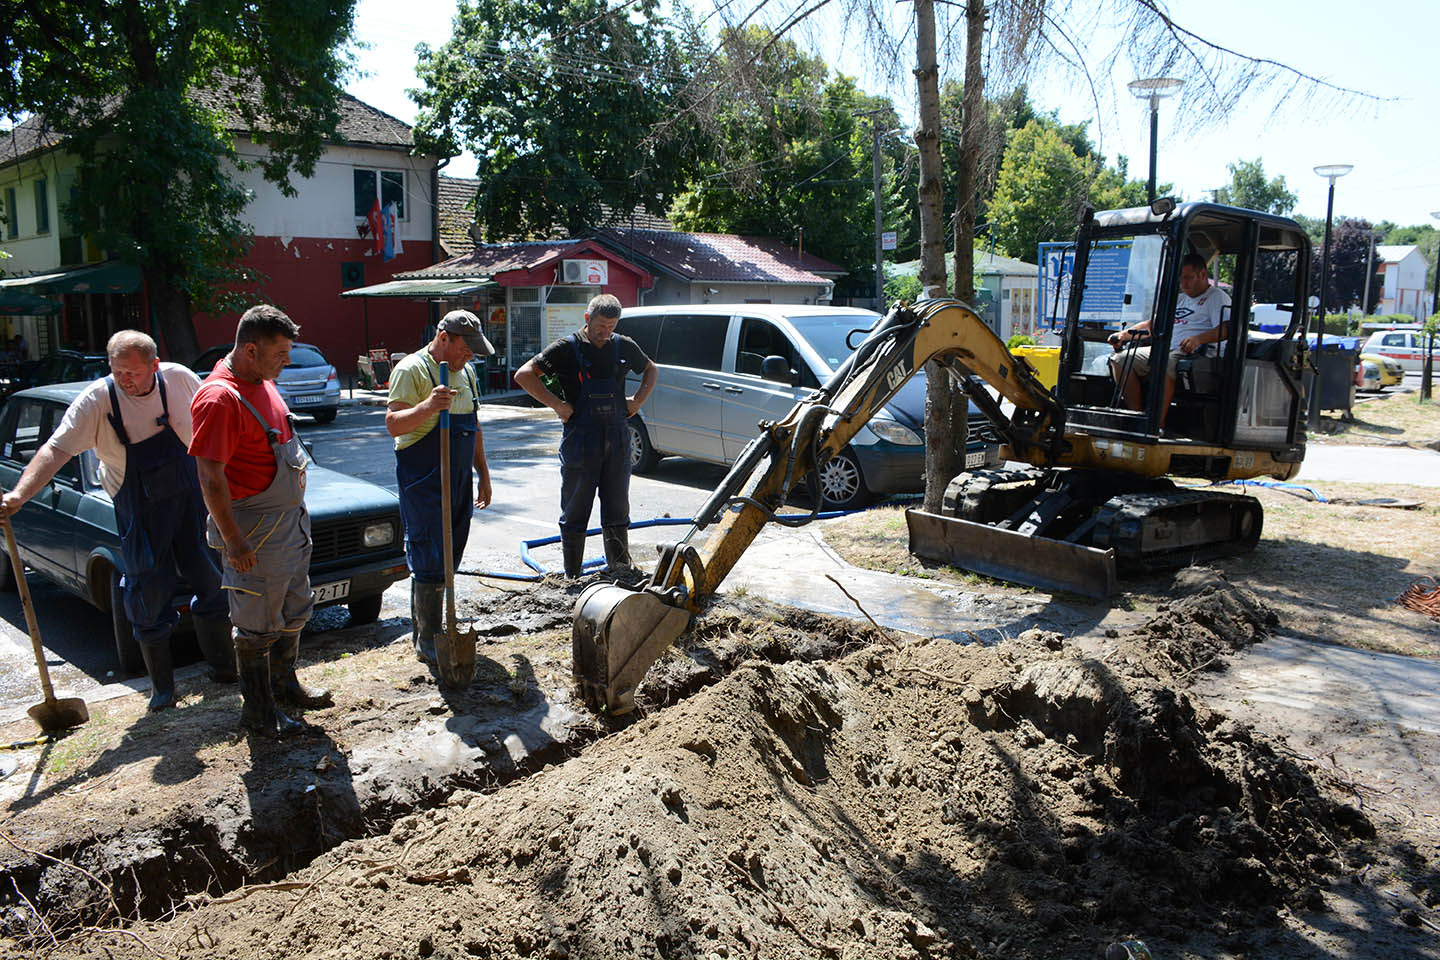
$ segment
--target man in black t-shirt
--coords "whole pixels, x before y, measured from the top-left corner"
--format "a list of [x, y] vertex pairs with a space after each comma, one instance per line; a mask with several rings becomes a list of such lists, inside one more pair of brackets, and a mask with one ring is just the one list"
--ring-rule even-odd
[[[559, 452], [561, 467], [561, 510], [559, 522], [566, 577], [581, 576], [588, 521], [598, 491], [601, 508], [601, 525], [607, 566], [612, 573], [623, 574], [631, 567], [628, 547], [630, 458], [630, 436], [627, 419], [640, 409], [657, 382], [658, 369], [632, 339], [613, 333], [621, 315], [621, 304], [614, 295], [602, 294], [589, 300], [582, 330], [554, 342], [516, 371], [514, 381], [532, 397], [556, 412], [564, 426]], [[632, 398], [625, 395], [626, 374], [639, 371], [642, 383]], [[558, 396], [541, 381], [542, 374], [556, 378], [564, 396]]]

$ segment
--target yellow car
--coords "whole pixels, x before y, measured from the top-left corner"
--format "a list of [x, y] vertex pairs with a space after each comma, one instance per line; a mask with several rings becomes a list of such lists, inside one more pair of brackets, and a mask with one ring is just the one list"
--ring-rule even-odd
[[[1378, 391], [1388, 386], [1400, 384], [1404, 378], [1404, 366], [1397, 360], [1374, 353], [1362, 353], [1359, 358], [1361, 364], [1367, 368], [1365, 382], [1361, 388]], [[1370, 376], [1369, 364], [1374, 364], [1374, 377]]]

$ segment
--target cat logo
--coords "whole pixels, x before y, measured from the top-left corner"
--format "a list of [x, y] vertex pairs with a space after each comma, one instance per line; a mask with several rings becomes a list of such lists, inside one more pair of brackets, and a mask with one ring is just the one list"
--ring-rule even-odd
[[887, 372], [886, 376], [887, 390], [891, 392], [897, 390], [909, 376], [910, 372], [904, 360], [897, 362], [893, 368]]

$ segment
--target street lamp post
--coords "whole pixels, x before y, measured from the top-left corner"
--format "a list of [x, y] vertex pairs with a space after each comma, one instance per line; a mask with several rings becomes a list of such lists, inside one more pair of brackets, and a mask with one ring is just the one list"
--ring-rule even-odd
[[1183, 80], [1169, 77], [1156, 77], [1132, 81], [1127, 85], [1132, 95], [1143, 100], [1148, 100], [1150, 109], [1150, 149], [1149, 154], [1148, 201], [1153, 203], [1156, 198], [1157, 185], [1156, 166], [1158, 139], [1158, 104], [1160, 100], [1176, 93], [1183, 84]]
[[1335, 181], [1353, 170], [1353, 164], [1330, 164], [1313, 167], [1315, 173], [1328, 179], [1329, 183], [1321, 269], [1319, 303], [1319, 319], [1317, 324], [1315, 352], [1315, 373], [1309, 407], [1309, 418], [1308, 429], [1315, 432], [1318, 428], [1320, 415], [1321, 373], [1321, 351], [1323, 344], [1324, 325], [1327, 309], [1327, 295], [1329, 279], [1329, 254]]

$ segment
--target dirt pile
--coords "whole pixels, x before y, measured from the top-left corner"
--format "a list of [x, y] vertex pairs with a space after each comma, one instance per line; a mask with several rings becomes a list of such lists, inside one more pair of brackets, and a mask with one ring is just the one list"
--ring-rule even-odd
[[[581, 755], [487, 794], [453, 793], [447, 805], [402, 818], [387, 835], [343, 844], [281, 883], [248, 887], [161, 924], [82, 934], [55, 955], [230, 957], [843, 957], [1095, 957], [1109, 941], [1139, 934], [1159, 956], [1207, 956], [1280, 946], [1278, 955], [1308, 955], [1274, 923], [1279, 910], [1316, 906], [1355, 841], [1371, 833], [1365, 818], [1326, 797], [1304, 769], [1242, 727], [1189, 701], [1174, 678], [1212, 664], [1225, 648], [1260, 637], [1269, 619], [1250, 595], [1202, 574], [1139, 633], [1109, 639], [1098, 653], [1041, 630], [989, 648], [929, 640], [873, 644], [836, 660], [749, 660], [720, 682], [590, 745]], [[763, 621], [747, 620], [757, 634], [738, 646], [766, 650]]]

